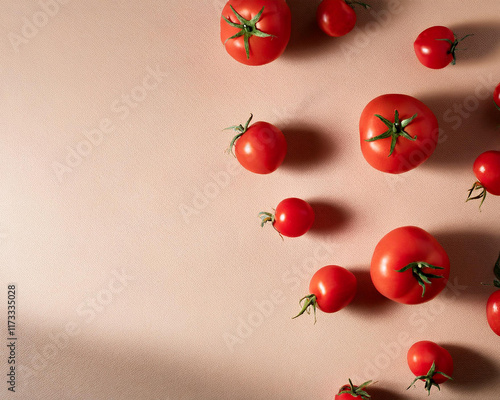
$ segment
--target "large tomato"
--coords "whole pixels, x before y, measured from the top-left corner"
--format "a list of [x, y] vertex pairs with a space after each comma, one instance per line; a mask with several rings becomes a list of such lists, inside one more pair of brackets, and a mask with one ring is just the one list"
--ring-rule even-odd
[[381, 171], [396, 174], [405, 172], [416, 167], [428, 159], [435, 149], [438, 142], [438, 121], [432, 112], [425, 104], [413, 97], [402, 94], [387, 94], [378, 97], [369, 102], [362, 112], [359, 125], [361, 149], [364, 157], [371, 166]]
[[455, 54], [456, 48], [460, 41], [471, 35], [467, 35], [460, 39], [457, 39], [454, 33], [449, 28], [442, 26], [433, 26], [420, 33], [414, 43], [414, 50], [419, 61], [425, 66], [432, 69], [440, 69], [446, 67], [450, 62], [453, 66], [456, 62]]
[[357, 18], [354, 8], [354, 4], [359, 4], [368, 9], [370, 6], [364, 3], [355, 1], [337, 0], [323, 0], [318, 6], [316, 18], [317, 18], [317, 22], [321, 30], [330, 36], [335, 37], [343, 36], [350, 32], [355, 26]]
[[439, 384], [451, 379], [453, 372], [453, 361], [451, 355], [447, 350], [433, 342], [429, 341], [420, 341], [411, 346], [407, 354], [407, 360], [409, 368], [416, 376], [415, 380], [411, 383], [408, 389], [418, 380], [425, 381], [425, 388], [430, 395], [431, 386], [436, 386], [439, 390]]
[[356, 293], [357, 287], [357, 281], [355, 276], [349, 271], [342, 267], [334, 265], [328, 265], [318, 270], [310, 280], [309, 289], [310, 294], [304, 297], [300, 300], [300, 304], [304, 303], [300, 312], [294, 318], [296, 318], [305, 312], [309, 312], [309, 307], [313, 308], [316, 323], [316, 307], [326, 313], [333, 313], [338, 311], [347, 306], [353, 299]]
[[[500, 336], [500, 290], [498, 290], [491, 294], [487, 302], [486, 310], [487, 318], [488, 323], [493, 332]], [[494, 273], [496, 278], [494, 281], [494, 287], [500, 288], [500, 255], [496, 262], [494, 269]]]
[[335, 396], [335, 400], [369, 400], [371, 397], [368, 392], [364, 389], [372, 383], [371, 380], [364, 383], [358, 386], [355, 385], [354, 386], [350, 378], [349, 383], [341, 387], [338, 392]]
[[291, 11], [284, 0], [229, 0], [223, 9], [220, 22], [221, 26], [221, 40], [227, 51], [235, 60], [248, 65], [261, 65], [269, 63], [279, 57], [284, 51], [289, 41], [291, 30]]
[[371, 262], [370, 275], [376, 289], [384, 296], [394, 301], [405, 304], [419, 304], [430, 300], [437, 296], [445, 287], [449, 277], [450, 265], [448, 255], [435, 238], [423, 229], [413, 226], [406, 226], [395, 229], [384, 236], [376, 246]]
[[282, 235], [289, 237], [296, 237], [301, 236], [307, 232], [312, 226], [314, 222], [315, 216], [314, 212], [310, 204], [303, 200], [298, 198], [288, 198], [281, 201], [276, 208], [275, 213], [262, 212], [258, 214], [262, 221], [260, 226], [264, 226], [266, 222], [271, 222], [274, 228]]
[[[487, 192], [497, 196], [500, 195], [500, 151], [495, 151], [487, 151], [479, 155], [475, 161], [473, 166], [473, 170], [477, 180], [469, 191], [469, 193], [466, 201], [477, 199], [481, 199], [480, 206], [484, 203]], [[474, 196], [471, 195], [477, 190], [481, 192]]]
[[260, 121], [249, 126], [251, 120], [253, 116], [252, 113], [245, 125], [233, 126], [225, 129], [230, 129], [234, 130], [238, 133], [232, 140], [228, 149], [229, 152], [234, 151], [236, 157], [241, 165], [246, 169], [252, 172], [260, 174], [268, 174], [276, 170], [282, 163], [286, 155], [287, 147], [287, 142], [282, 132], [275, 126], [269, 123]]

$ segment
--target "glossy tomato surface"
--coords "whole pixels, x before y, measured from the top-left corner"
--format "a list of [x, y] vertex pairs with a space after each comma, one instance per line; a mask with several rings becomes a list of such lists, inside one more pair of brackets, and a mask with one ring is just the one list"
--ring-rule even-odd
[[[454, 369], [452, 357], [448, 351], [444, 348], [431, 341], [424, 340], [416, 343], [411, 346], [407, 354], [407, 360], [409, 368], [415, 376], [427, 375], [433, 363], [435, 363], [435, 370], [442, 372], [451, 377]], [[445, 382], [448, 378], [440, 374], [435, 374], [432, 379], [438, 384]]]
[[477, 157], [473, 166], [473, 170], [476, 177], [486, 191], [494, 195], [500, 195], [500, 151], [486, 151]]
[[493, 98], [496, 106], [500, 111], [500, 82], [496, 87], [494, 91]]
[[[369, 164], [378, 170], [389, 173], [398, 174], [413, 169], [428, 159], [435, 149], [438, 142], [438, 121], [432, 112], [424, 103], [413, 97], [402, 94], [387, 94], [378, 97], [369, 102], [362, 112], [359, 124], [361, 150], [364, 157]], [[387, 132], [388, 128], [375, 114], [379, 115], [394, 123], [396, 109], [401, 120], [410, 118], [416, 114], [417, 116], [406, 126], [405, 131], [412, 137], [418, 137], [413, 141], [400, 136], [397, 140], [393, 153], [389, 156], [391, 147], [391, 138], [384, 138], [370, 142], [366, 141]]]
[[[229, 0], [223, 9], [220, 22], [221, 30], [221, 41], [225, 46], [226, 50], [233, 58], [241, 63], [248, 65], [261, 65], [269, 63], [279, 57], [284, 51], [288, 43], [291, 31], [291, 15], [290, 10], [287, 4], [284, 0]], [[236, 24], [240, 22], [229, 6], [232, 6], [239, 15], [247, 20], [252, 20], [264, 7], [264, 10], [256, 26], [259, 31], [273, 36], [271, 37], [265, 37], [251, 36], [249, 39], [249, 56], [247, 57], [244, 41], [244, 35], [233, 39], [229, 39], [240, 31], [240, 29], [232, 26], [225, 21], [223, 17]]]
[[419, 61], [425, 66], [432, 69], [440, 69], [445, 67], [453, 61], [453, 56], [450, 51], [452, 44], [447, 41], [448, 40], [453, 43], [455, 39], [453, 32], [448, 28], [443, 26], [433, 26], [420, 33], [414, 43], [414, 47], [415, 53]]
[[487, 320], [490, 327], [494, 333], [500, 336], [500, 290], [497, 290], [490, 296], [487, 302], [486, 310], [487, 314]]
[[356, 277], [349, 271], [342, 267], [334, 265], [328, 265], [318, 270], [311, 279], [309, 286], [310, 293], [315, 295], [318, 308], [324, 312], [329, 313], [337, 312], [348, 305], [353, 299], [356, 293], [357, 285]]
[[343, 36], [350, 32], [355, 26], [357, 17], [354, 9], [343, 0], [323, 0], [319, 5], [317, 11], [317, 22], [322, 31], [330, 36], [335, 37]]
[[274, 228], [283, 235], [289, 237], [297, 237], [306, 233], [312, 226], [314, 222], [315, 216], [314, 212], [310, 204], [303, 200], [298, 198], [287, 198], [279, 203], [276, 209], [275, 215]]
[[241, 137], [236, 142], [234, 147], [235, 155], [242, 166], [249, 171], [260, 174], [268, 174], [276, 170], [282, 163], [286, 155], [287, 145], [285, 137], [281, 131], [275, 126], [266, 122], [259, 121], [251, 125]]
[[[394, 301], [405, 304], [419, 304], [430, 300], [437, 296], [445, 287], [449, 277], [450, 265], [447, 253], [433, 236], [421, 228], [413, 226], [406, 226], [395, 229], [387, 234], [380, 240], [375, 249], [371, 262], [370, 274], [374, 285], [381, 294]], [[444, 269], [423, 268], [422, 272], [428, 274], [441, 275], [443, 278], [429, 278], [431, 284], [427, 284], [424, 296], [422, 287], [418, 282], [411, 269], [404, 272], [397, 271], [411, 263], [424, 262]]]

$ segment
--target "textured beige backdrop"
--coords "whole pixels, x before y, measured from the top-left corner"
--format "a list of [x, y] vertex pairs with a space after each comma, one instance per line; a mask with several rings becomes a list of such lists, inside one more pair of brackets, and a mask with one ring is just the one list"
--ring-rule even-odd
[[[500, 78], [500, 3], [496, 0], [391, 1], [371, 0], [374, 14], [358, 9], [358, 28], [342, 39], [327, 38], [315, 29], [314, 14], [318, 1], [288, 0], [294, 17], [291, 44], [280, 59], [264, 67], [241, 66], [226, 54], [219, 40], [219, 17], [224, 0], [173, 1], [88, 1], [2, 0], [0, 7], [0, 171], [1, 337], [5, 336], [7, 282], [18, 283], [18, 387], [15, 396], [0, 384], [0, 397], [28, 400], [209, 399], [330, 399], [348, 377], [379, 380], [372, 392], [374, 400], [426, 398], [423, 386], [404, 391], [413, 377], [406, 364], [406, 350], [415, 340], [430, 339], [449, 348], [456, 364], [455, 380], [431, 395], [436, 399], [500, 398], [500, 339], [489, 330], [485, 318], [485, 302], [492, 290], [479, 284], [492, 279], [492, 265], [500, 249], [499, 225], [500, 197], [488, 196], [481, 213], [477, 204], [463, 202], [473, 180], [472, 162], [482, 151], [500, 148], [499, 118], [490, 97]], [[378, 95], [391, 92], [411, 94], [428, 104], [440, 121], [442, 142], [430, 160], [414, 171], [395, 177], [375, 171], [363, 160], [358, 143], [358, 118], [365, 104]], [[391, 229], [408, 224], [418, 225], [436, 236], [451, 256], [453, 286], [429, 304], [400, 306], [378, 296], [370, 283], [368, 271], [372, 251], [380, 238]], [[289, 155], [280, 169], [269, 176], [257, 176], [241, 169], [235, 160], [224, 153], [232, 135], [221, 128], [245, 121], [250, 113], [282, 128], [289, 142]], [[340, 264], [357, 274], [361, 290], [351, 306], [334, 315], [319, 312], [316, 326], [309, 315], [292, 321], [313, 272], [326, 264]], [[281, 240], [271, 228], [260, 229], [257, 214], [289, 196], [302, 197], [315, 205], [318, 220], [313, 230], [302, 238]], [[448, 25], [459, 35], [476, 34], [464, 42], [456, 65], [434, 71], [420, 65], [413, 52], [413, 41], [421, 30], [436, 24]], [[5, 381], [6, 357], [4, 344], [0, 371]]]

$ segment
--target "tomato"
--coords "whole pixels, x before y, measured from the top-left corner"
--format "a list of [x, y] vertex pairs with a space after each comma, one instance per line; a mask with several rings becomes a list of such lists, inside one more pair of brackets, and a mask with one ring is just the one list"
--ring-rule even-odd
[[342, 267], [334, 265], [328, 265], [318, 270], [313, 276], [310, 281], [309, 288], [310, 294], [304, 297], [300, 300], [300, 304], [304, 303], [300, 312], [294, 318], [296, 318], [307, 311], [309, 314], [309, 307], [313, 308], [316, 323], [316, 306], [322, 311], [328, 313], [333, 313], [338, 311], [347, 306], [353, 299], [356, 293], [357, 287], [357, 281], [355, 276], [349, 271]]
[[405, 304], [419, 304], [430, 300], [437, 296], [445, 287], [449, 277], [450, 265], [448, 255], [435, 238], [423, 229], [413, 226], [405, 226], [393, 230], [384, 236], [376, 246], [371, 262], [370, 274], [374, 285], [381, 294], [394, 301]]
[[[500, 195], [500, 151], [495, 151], [487, 151], [479, 155], [475, 161], [473, 166], [473, 170], [477, 180], [469, 191], [468, 196], [466, 201], [477, 199], [481, 199], [480, 208], [483, 203], [488, 192], [496, 196]], [[480, 190], [479, 194], [475, 196], [471, 196], [476, 190]]]
[[330, 36], [335, 37], [343, 36], [350, 32], [354, 27], [357, 19], [353, 6], [354, 3], [359, 4], [366, 8], [370, 7], [369, 5], [355, 1], [337, 0], [323, 0], [318, 7], [316, 16], [318, 25], [324, 32]]
[[335, 400], [349, 400], [353, 399], [362, 400], [367, 400], [371, 398], [371, 397], [364, 389], [372, 383], [371, 380], [364, 383], [358, 386], [353, 385], [351, 380], [349, 378], [349, 383], [341, 387], [338, 392], [335, 396]]
[[[487, 302], [486, 310], [487, 318], [488, 323], [493, 332], [500, 336], [500, 290], [497, 290], [490, 296]], [[495, 264], [494, 273], [496, 278], [493, 283], [494, 287], [500, 288], [500, 255]]]
[[235, 155], [241, 165], [246, 169], [252, 172], [260, 174], [268, 174], [276, 170], [282, 163], [286, 155], [287, 147], [287, 142], [282, 132], [276, 127], [269, 123], [260, 121], [253, 124], [249, 127], [250, 122], [253, 117], [252, 113], [245, 126], [241, 125], [225, 128], [234, 130], [238, 133], [232, 140], [227, 152], [232, 152], [234, 147]]
[[428, 159], [435, 149], [438, 141], [438, 122], [431, 110], [423, 103], [415, 98], [402, 94], [387, 94], [378, 97], [369, 102], [362, 112], [359, 125], [361, 149], [364, 157], [371, 166], [381, 171], [396, 174], [405, 172], [416, 167]]
[[310, 204], [303, 200], [298, 198], [288, 198], [281, 201], [278, 205], [275, 211], [275, 215], [264, 211], [258, 214], [262, 221], [260, 226], [264, 226], [267, 222], [271, 222], [274, 228], [282, 235], [289, 237], [297, 237], [306, 233], [312, 226], [314, 222], [315, 216], [314, 212]]
[[291, 30], [291, 12], [285, 0], [229, 0], [223, 9], [220, 22], [221, 26], [221, 40], [227, 51], [235, 60], [247, 65], [261, 65], [269, 63], [279, 57], [284, 51], [289, 41]]
[[414, 43], [414, 47], [415, 53], [419, 61], [425, 66], [432, 69], [440, 69], [446, 67], [450, 62], [453, 66], [456, 62], [455, 52], [458, 44], [467, 37], [472, 36], [471, 34], [467, 35], [460, 39], [457, 39], [456, 35], [448, 28], [443, 26], [433, 26], [420, 33]]
[[498, 110], [500, 110], [500, 82], [496, 87], [494, 91], [493, 97], [495, 105]]
[[429, 393], [433, 385], [440, 389], [438, 385], [450, 379], [453, 373], [453, 361], [451, 355], [447, 350], [433, 342], [429, 341], [420, 341], [411, 346], [407, 354], [407, 360], [410, 370], [417, 376], [408, 389], [419, 379], [425, 382], [425, 388]]

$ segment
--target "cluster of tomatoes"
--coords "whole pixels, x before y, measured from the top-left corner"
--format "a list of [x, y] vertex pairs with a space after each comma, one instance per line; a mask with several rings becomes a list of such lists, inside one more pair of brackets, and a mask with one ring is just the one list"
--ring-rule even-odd
[[[376, 169], [386, 173], [398, 174], [414, 169], [430, 157], [438, 144], [438, 121], [430, 109], [416, 98], [402, 94], [384, 94], [370, 101], [361, 113], [359, 126], [361, 151], [367, 162]], [[403, 304], [419, 304], [435, 298], [446, 286], [450, 272], [450, 263], [447, 253], [432, 235], [419, 227], [404, 226], [387, 233], [377, 244], [371, 260], [370, 275], [376, 289], [387, 298]], [[291, 31], [291, 12], [285, 0], [229, 0], [222, 11], [221, 22], [221, 39], [228, 53], [239, 62], [249, 65], [261, 65], [273, 61], [283, 53], [289, 40]], [[229, 127], [236, 132], [228, 150], [233, 153], [244, 168], [256, 174], [270, 174], [284, 162], [287, 151], [286, 137], [275, 125], [261, 121], [251, 124], [252, 114], [245, 124]], [[329, 265], [318, 270], [310, 280], [309, 294], [300, 300], [301, 310], [293, 319], [312, 309], [316, 323], [316, 309], [329, 313], [336, 312], [349, 305], [357, 292], [357, 280], [354, 274], [341, 266]], [[427, 391], [452, 377], [453, 363], [450, 352], [430, 340], [416, 343], [409, 349], [407, 359], [410, 369], [416, 376], [410, 387], [418, 380], [423, 380]], [[414, 41], [414, 50], [419, 61], [428, 68], [439, 69], [455, 63], [455, 51], [459, 43], [471, 34], [458, 39], [449, 28], [435, 25], [423, 31]], [[286, 198], [278, 204], [274, 212], [260, 212], [261, 226], [269, 222], [281, 236], [296, 237], [303, 235], [312, 227], [315, 217], [313, 208], [306, 201], [296, 198]], [[336, 37], [345, 35], [354, 28], [356, 21], [355, 4], [368, 8], [368, 4], [346, 0], [322, 0], [317, 11], [317, 24], [326, 34]], [[500, 151], [491, 150], [480, 155], [472, 166], [477, 180], [469, 191], [467, 200], [480, 199], [482, 204], [487, 193], [500, 196]], [[500, 290], [492, 294], [487, 304], [487, 319], [492, 330], [500, 336]], [[350, 383], [340, 388], [335, 399], [371, 398], [366, 389], [372, 381], [357, 386]], [[493, 284], [500, 288], [500, 256], [494, 268], [496, 279]], [[494, 91], [494, 102], [500, 111], [500, 83]]]

